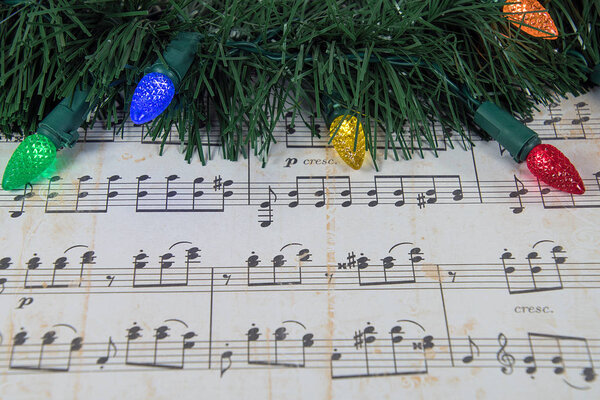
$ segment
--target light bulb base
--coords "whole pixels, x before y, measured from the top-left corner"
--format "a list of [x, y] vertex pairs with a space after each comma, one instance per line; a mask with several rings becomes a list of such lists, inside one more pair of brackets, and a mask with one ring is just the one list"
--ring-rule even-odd
[[162, 59], [160, 58], [152, 65], [145, 70], [145, 74], [156, 72], [167, 76], [173, 83], [177, 92], [180, 84], [193, 62], [199, 46], [202, 35], [196, 32], [180, 32], [168, 45], [162, 54]]
[[86, 100], [89, 92], [78, 87], [72, 95], [63, 99], [40, 123], [37, 130], [37, 133], [46, 137], [54, 144], [57, 150], [67, 147], [72, 147], [79, 138], [78, 129], [85, 120], [91, 108], [91, 104]]
[[515, 161], [522, 162], [526, 160], [527, 156], [534, 147], [542, 143], [536, 132], [532, 130], [517, 120], [509, 113], [491, 102], [485, 102], [477, 108], [474, 117], [474, 122], [486, 132], [509, 152]]
[[597, 85], [600, 85], [600, 63], [593, 68], [589, 78], [590, 81]]
[[336, 96], [335, 94], [323, 94], [320, 99], [323, 113], [323, 117], [327, 126], [330, 127], [334, 120], [341, 116], [353, 115], [348, 109], [335, 100]]

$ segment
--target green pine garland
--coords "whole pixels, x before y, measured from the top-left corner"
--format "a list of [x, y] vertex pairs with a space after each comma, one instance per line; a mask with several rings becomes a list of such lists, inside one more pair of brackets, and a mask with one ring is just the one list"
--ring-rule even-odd
[[361, 1], [257, 0], [198, 1], [92, 0], [12, 1], [0, 5], [0, 132], [33, 133], [42, 118], [82, 82], [90, 85], [90, 99], [99, 99], [98, 111], [108, 118], [109, 127], [117, 118], [116, 99], [122, 94], [129, 103], [136, 83], [179, 31], [193, 31], [203, 35], [196, 60], [183, 80], [180, 91], [168, 110], [150, 124], [149, 135], [166, 139], [172, 125], [177, 127], [181, 139], [187, 143], [185, 158], [189, 161], [196, 152], [205, 163], [202, 138], [209, 108], [217, 113], [224, 157], [233, 160], [246, 155], [247, 143], [264, 160], [274, 140], [272, 133], [274, 126], [290, 108], [296, 116], [300, 109], [311, 109], [320, 118], [322, 94], [333, 94], [342, 105], [363, 115], [368, 150], [375, 161], [377, 142], [372, 130], [385, 130], [386, 156], [410, 158], [413, 146], [419, 149], [424, 141], [436, 144], [430, 121], [440, 120], [446, 132], [453, 130], [464, 136], [463, 125], [468, 124], [478, 102], [491, 101], [522, 117], [530, 115], [536, 104], [547, 104], [557, 95], [584, 93], [590, 70], [600, 62], [599, 0], [554, 0], [543, 4], [550, 10], [561, 33], [559, 40], [544, 40], [528, 36], [511, 25], [502, 13], [502, 3], [488, 0], [365, 0]]

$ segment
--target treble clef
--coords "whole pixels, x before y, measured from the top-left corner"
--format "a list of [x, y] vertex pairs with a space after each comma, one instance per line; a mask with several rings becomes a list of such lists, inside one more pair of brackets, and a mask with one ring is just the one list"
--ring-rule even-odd
[[513, 370], [513, 366], [515, 363], [515, 357], [511, 354], [505, 350], [508, 340], [504, 334], [500, 333], [498, 337], [498, 344], [500, 345], [500, 349], [497, 353], [497, 358], [498, 362], [502, 365], [501, 370], [504, 374], [508, 375], [512, 374]]

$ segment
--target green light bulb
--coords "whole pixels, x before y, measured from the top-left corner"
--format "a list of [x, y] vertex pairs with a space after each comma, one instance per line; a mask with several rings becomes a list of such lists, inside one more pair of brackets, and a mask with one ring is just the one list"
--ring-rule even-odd
[[5, 190], [11, 190], [20, 188], [33, 180], [48, 168], [56, 157], [57, 149], [50, 139], [43, 135], [39, 134], [34, 134], [25, 138], [21, 144], [16, 148], [7, 165], [2, 180], [2, 188]]

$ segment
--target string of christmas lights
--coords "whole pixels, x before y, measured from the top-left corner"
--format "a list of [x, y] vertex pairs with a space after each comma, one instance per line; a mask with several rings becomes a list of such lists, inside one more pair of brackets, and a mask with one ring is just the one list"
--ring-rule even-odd
[[[509, 151], [517, 162], [526, 162], [532, 174], [554, 188], [574, 194], [582, 194], [585, 190], [582, 180], [572, 163], [557, 148], [542, 143], [536, 133], [528, 128], [492, 101], [479, 101], [465, 85], [454, 82], [437, 63], [420, 56], [376, 56], [364, 51], [338, 55], [348, 61], [362, 63], [365, 69], [374, 64], [388, 65], [398, 69], [399, 74], [409, 73], [418, 67], [428, 69], [455, 99], [459, 100], [471, 114], [473, 122]], [[76, 130], [82, 123], [91, 109], [88, 92], [80, 90], [62, 101], [40, 124], [36, 134], [25, 139], [15, 151], [6, 168], [2, 183], [3, 189], [16, 189], [35, 179], [51, 162], [58, 150], [65, 146], [71, 146], [76, 138]], [[190, 30], [178, 33], [152, 65], [145, 69], [145, 74], [137, 85], [130, 102], [130, 116], [134, 123], [142, 124], [151, 122], [165, 111], [180, 90], [187, 73], [197, 57], [201, 41], [207, 36]], [[362, 167], [367, 150], [374, 156], [374, 150], [365, 134], [364, 123], [369, 124], [369, 116], [351, 106], [344, 106], [337, 92], [324, 88], [315, 89], [315, 100], [329, 127], [330, 141], [343, 161], [356, 170]], [[503, 16], [519, 31], [537, 38], [555, 42], [561, 35], [549, 11], [536, 0], [523, 0], [504, 4], [502, 8]], [[229, 40], [225, 43], [231, 54], [252, 54], [277, 62], [295, 62], [297, 66], [317, 62], [314, 54], [279, 52], [264, 49], [259, 43], [264, 42], [261, 37], [253, 41], [241, 41]], [[263, 38], [268, 39], [284, 31], [283, 27], [270, 30]], [[587, 71], [594, 83], [600, 70], [587, 67]]]

